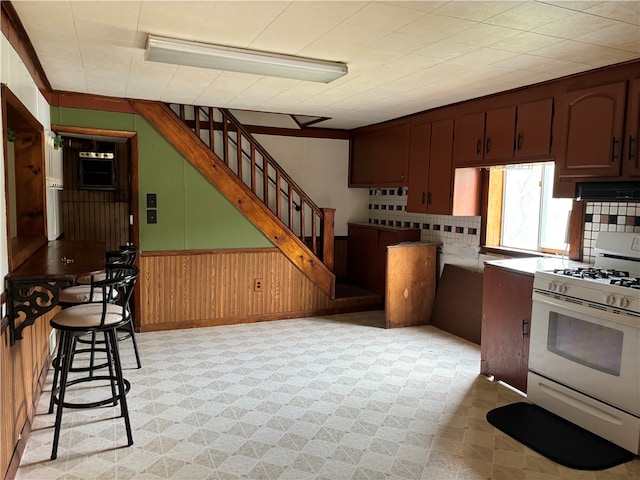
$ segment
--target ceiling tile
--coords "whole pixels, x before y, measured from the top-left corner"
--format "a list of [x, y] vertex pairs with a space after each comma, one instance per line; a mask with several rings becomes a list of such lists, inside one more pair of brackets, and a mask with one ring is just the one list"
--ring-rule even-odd
[[575, 40], [579, 42], [625, 50], [636, 53], [640, 53], [640, 35], [634, 37], [634, 33], [637, 32], [637, 27], [620, 22], [615, 22], [615, 24], [586, 34], [581, 36], [575, 37]]
[[612, 25], [618, 25], [617, 21], [589, 14], [576, 12], [537, 28], [533, 31], [537, 33], [568, 39], [574, 39], [579, 36], [588, 33], [593, 32]]
[[491, 45], [493, 48], [522, 53], [527, 53], [545, 47], [547, 47], [562, 41], [562, 39], [554, 37], [531, 32], [524, 32], [505, 40], [499, 41]]
[[454, 35], [462, 31], [475, 25], [477, 22], [434, 14], [428, 14], [400, 29], [400, 32], [419, 36], [429, 43], [435, 42]]
[[541, 26], [572, 14], [573, 12], [564, 8], [538, 2], [533, 2], [529, 1], [521, 4], [509, 10], [499, 14], [486, 20], [487, 23], [522, 30], [530, 30]]
[[141, 8], [138, 25], [139, 30], [147, 34], [151, 34], [161, 36], [193, 41], [198, 40], [197, 34], [204, 25], [210, 13], [214, 7], [215, 3], [211, 2], [189, 2], [187, 7], [184, 8], [180, 15], [176, 15], [175, 8], [170, 2], [154, 1], [144, 1]]
[[524, 2], [520, 1], [492, 1], [488, 2], [472, 1], [452, 1], [446, 3], [437, 9], [436, 13], [443, 15], [464, 19], [476, 21], [483, 21], [515, 7]]
[[591, 14], [600, 16], [625, 22], [635, 25], [640, 25], [640, 2], [636, 1], [623, 1], [619, 2], [613, 1], [605, 1], [597, 3], [593, 6], [584, 10]]
[[393, 5], [380, 2], [369, 2], [368, 4], [352, 15], [347, 19], [347, 23], [360, 26], [391, 31], [395, 31], [414, 21], [424, 15], [422, 11], [402, 6]]

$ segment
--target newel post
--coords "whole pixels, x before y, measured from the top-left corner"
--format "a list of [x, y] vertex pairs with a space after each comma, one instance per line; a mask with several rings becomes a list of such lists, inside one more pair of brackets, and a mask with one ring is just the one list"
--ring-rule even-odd
[[322, 255], [323, 262], [330, 271], [334, 272], [334, 226], [335, 208], [321, 208], [323, 215], [323, 220], [321, 225], [323, 250]]

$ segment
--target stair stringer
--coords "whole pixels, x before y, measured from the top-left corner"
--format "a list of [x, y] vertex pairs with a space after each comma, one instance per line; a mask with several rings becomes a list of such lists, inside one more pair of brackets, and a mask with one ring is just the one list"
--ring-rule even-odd
[[166, 104], [160, 102], [137, 100], [130, 100], [131, 106], [150, 123], [219, 191], [242, 212], [244, 216], [270, 240], [287, 258], [331, 299], [335, 299], [335, 276], [291, 230], [243, 183], [241, 179], [184, 124]]

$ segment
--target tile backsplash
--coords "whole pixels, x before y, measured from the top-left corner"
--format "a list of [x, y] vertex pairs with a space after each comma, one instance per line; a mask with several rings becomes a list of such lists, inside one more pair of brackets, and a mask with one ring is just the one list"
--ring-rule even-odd
[[595, 260], [595, 252], [594, 248], [599, 231], [631, 232], [640, 233], [640, 203], [606, 202], [587, 202], [585, 210], [584, 223], [583, 252], [583, 262], [592, 264]]
[[[462, 252], [467, 257], [477, 256], [480, 245], [480, 228], [481, 220], [479, 216], [464, 217], [413, 213], [406, 212], [407, 188], [395, 189], [369, 189], [368, 223], [375, 224], [402, 227], [417, 228], [421, 229], [421, 241], [441, 243], [446, 251]], [[583, 263], [593, 263], [595, 259], [595, 242], [600, 231], [635, 232], [640, 233], [640, 203], [596, 202], [588, 202], [585, 209], [583, 247]]]
[[421, 241], [448, 244], [461, 244], [479, 248], [480, 242], [480, 216], [462, 217], [457, 217], [446, 215], [435, 215], [416, 213], [410, 213], [406, 211], [407, 195], [407, 188], [393, 189], [369, 189], [369, 206], [368, 219], [369, 223], [382, 225], [413, 228], [419, 228], [421, 232]]

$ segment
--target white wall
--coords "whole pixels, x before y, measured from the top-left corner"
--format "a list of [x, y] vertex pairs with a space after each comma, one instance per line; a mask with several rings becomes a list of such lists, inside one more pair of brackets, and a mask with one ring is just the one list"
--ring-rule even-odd
[[349, 144], [348, 140], [260, 135], [256, 135], [257, 139], [294, 180], [320, 208], [335, 208], [335, 236], [346, 236], [348, 222], [367, 222], [368, 189], [356, 188], [348, 189]]
[[[45, 130], [50, 128], [50, 108], [47, 102], [40, 92], [17, 53], [4, 36], [0, 34], [0, 82], [6, 84], [12, 91], [43, 126]], [[4, 163], [3, 152], [0, 148], [0, 165], [2, 165], [0, 177], [0, 278], [4, 278], [8, 271], [8, 252], [6, 238], [6, 200]], [[0, 133], [5, 129], [0, 120]]]

